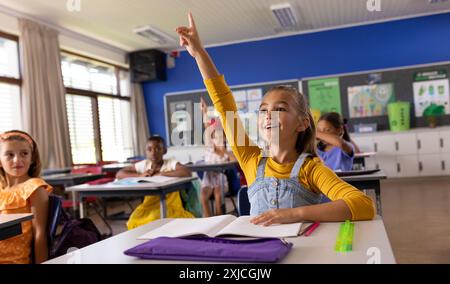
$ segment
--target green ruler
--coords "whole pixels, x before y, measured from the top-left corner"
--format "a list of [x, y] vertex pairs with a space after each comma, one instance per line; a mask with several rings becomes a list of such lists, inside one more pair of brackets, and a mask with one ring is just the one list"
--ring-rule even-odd
[[335, 249], [336, 252], [348, 252], [352, 251], [352, 247], [354, 232], [354, 223], [352, 223], [348, 220], [344, 221], [346, 222], [340, 225], [340, 227], [336, 242]]

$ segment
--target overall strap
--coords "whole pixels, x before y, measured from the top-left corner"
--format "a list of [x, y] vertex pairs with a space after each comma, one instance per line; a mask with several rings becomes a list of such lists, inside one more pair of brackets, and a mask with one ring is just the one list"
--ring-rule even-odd
[[300, 155], [293, 167], [291, 173], [290, 178], [295, 178], [299, 176], [302, 165], [303, 166], [305, 159], [311, 154], [305, 153], [304, 153]]
[[259, 163], [257, 171], [257, 178], [256, 176], [257, 180], [259, 178], [264, 178], [265, 174], [265, 169], [267, 161], [267, 159], [268, 158], [262, 157]]

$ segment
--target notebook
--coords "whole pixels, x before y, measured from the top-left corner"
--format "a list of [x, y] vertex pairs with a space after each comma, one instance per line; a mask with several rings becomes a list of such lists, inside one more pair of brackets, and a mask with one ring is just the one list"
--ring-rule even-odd
[[142, 183], [162, 183], [172, 181], [179, 178], [173, 177], [158, 176], [155, 176], [151, 177], [135, 177], [125, 178], [120, 180], [116, 180], [113, 184], [120, 185], [132, 185]]
[[236, 217], [232, 215], [223, 215], [208, 218], [188, 219], [184, 218], [174, 219], [160, 227], [153, 230], [139, 237], [140, 240], [153, 239], [160, 237], [183, 237], [201, 235], [211, 237], [228, 236], [252, 237], [257, 238], [276, 238], [297, 237], [302, 223], [284, 224], [275, 224], [271, 226], [254, 225], [249, 221], [254, 217], [250, 216], [246, 216]]

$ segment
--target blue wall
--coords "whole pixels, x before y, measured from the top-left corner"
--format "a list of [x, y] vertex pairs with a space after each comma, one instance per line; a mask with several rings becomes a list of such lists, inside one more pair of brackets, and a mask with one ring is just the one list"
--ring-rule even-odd
[[[225, 74], [227, 81], [230, 85], [246, 84], [317, 76], [428, 63], [443, 61], [450, 61], [450, 13], [417, 18], [314, 33], [212, 48], [208, 50], [218, 67], [221, 73]], [[182, 52], [180, 58], [176, 58], [176, 68], [168, 70], [168, 80], [164, 82], [155, 82], [143, 84], [150, 129], [151, 133], [166, 136], [164, 113], [164, 95], [169, 92], [186, 91], [197, 89], [204, 89], [202, 78], [194, 61], [187, 52]]]

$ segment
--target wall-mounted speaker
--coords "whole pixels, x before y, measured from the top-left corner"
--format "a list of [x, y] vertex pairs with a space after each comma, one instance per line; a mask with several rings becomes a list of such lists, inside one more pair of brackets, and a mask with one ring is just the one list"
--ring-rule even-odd
[[167, 56], [164, 52], [154, 49], [149, 50], [145, 50], [133, 52], [129, 54], [129, 59], [131, 78], [133, 82], [138, 83], [146, 82], [151, 81], [167, 81]]

